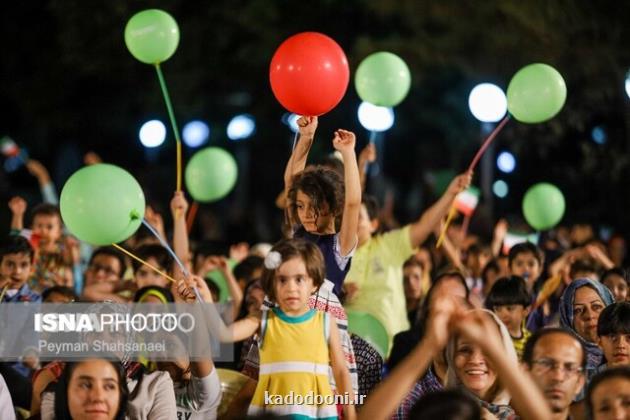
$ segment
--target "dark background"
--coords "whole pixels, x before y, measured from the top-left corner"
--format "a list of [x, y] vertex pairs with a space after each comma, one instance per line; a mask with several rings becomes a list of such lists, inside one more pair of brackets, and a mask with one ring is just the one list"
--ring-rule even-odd
[[[282, 185], [282, 172], [290, 151], [292, 134], [280, 119], [285, 112], [273, 97], [268, 80], [268, 64], [277, 46], [290, 35], [307, 30], [320, 31], [334, 38], [344, 49], [350, 62], [351, 84], [340, 105], [321, 119], [313, 155], [314, 162], [331, 151], [331, 132], [340, 126], [357, 132], [359, 150], [366, 144], [369, 135], [359, 124], [355, 112], [360, 101], [353, 87], [354, 71], [361, 60], [374, 51], [386, 50], [402, 56], [412, 71], [412, 88], [406, 100], [396, 108], [396, 124], [385, 135], [384, 167], [382, 173], [395, 193], [396, 215], [403, 223], [410, 220], [437, 197], [436, 172], [465, 169], [480, 143], [480, 125], [468, 110], [467, 99], [471, 89], [479, 82], [493, 82], [506, 89], [512, 75], [525, 64], [544, 61], [559, 70], [567, 83], [568, 97], [562, 112], [550, 122], [530, 126], [511, 121], [496, 139], [496, 151], [509, 150], [517, 157], [517, 168], [511, 175], [494, 174], [508, 183], [511, 191], [505, 199], [494, 198], [494, 217], [509, 216], [518, 223], [522, 195], [529, 185], [542, 180], [556, 184], [566, 194], [567, 210], [563, 223], [586, 222], [610, 226], [621, 233], [630, 234], [628, 180], [630, 176], [630, 102], [623, 88], [630, 61], [630, 2], [554, 1], [414, 1], [321, 0], [305, 2], [272, 0], [158, 1], [114, 1], [56, 0], [48, 1], [3, 2], [0, 23], [2, 54], [0, 61], [0, 135], [8, 134], [48, 167], [59, 191], [70, 174], [81, 166], [83, 153], [93, 149], [107, 161], [129, 169], [144, 186], [148, 199], [166, 211], [175, 185], [175, 147], [154, 68], [136, 61], [126, 50], [123, 37], [124, 25], [134, 13], [147, 8], [161, 8], [176, 17], [182, 37], [176, 54], [162, 66], [180, 128], [191, 119], [203, 119], [211, 125], [210, 145], [225, 147], [236, 155], [239, 165], [239, 188], [219, 204], [203, 205], [196, 226], [196, 235], [227, 237], [231, 240], [275, 240], [282, 214], [272, 204]], [[35, 179], [24, 170], [0, 174], [0, 194], [5, 202], [14, 194], [23, 194], [31, 205], [40, 200]], [[169, 130], [166, 142], [150, 156], [136, 137], [143, 121], [159, 117]], [[241, 143], [229, 142], [224, 131], [232, 115], [246, 112], [255, 116], [258, 128], [253, 138]], [[472, 230], [487, 233], [490, 225], [482, 208], [473, 220]], [[604, 129], [608, 141], [602, 146], [590, 138], [595, 125]], [[3, 205], [0, 209], [2, 220], [8, 225], [9, 210]], [[195, 152], [185, 147], [185, 158]]]

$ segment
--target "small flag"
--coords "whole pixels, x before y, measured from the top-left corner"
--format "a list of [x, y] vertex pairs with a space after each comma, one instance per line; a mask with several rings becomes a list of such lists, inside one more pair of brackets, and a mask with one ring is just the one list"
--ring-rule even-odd
[[14, 157], [20, 154], [20, 150], [17, 145], [14, 140], [7, 136], [5, 136], [0, 139], [0, 152], [6, 157]]
[[523, 234], [511, 232], [507, 232], [504, 239], [503, 244], [503, 248], [502, 250], [504, 254], [508, 254], [511, 248], [515, 245], [521, 243], [529, 242], [538, 245], [539, 235], [538, 233], [527, 234]]
[[471, 216], [474, 212], [479, 202], [480, 190], [472, 186], [458, 194], [455, 200], [454, 204], [457, 210], [466, 216]]

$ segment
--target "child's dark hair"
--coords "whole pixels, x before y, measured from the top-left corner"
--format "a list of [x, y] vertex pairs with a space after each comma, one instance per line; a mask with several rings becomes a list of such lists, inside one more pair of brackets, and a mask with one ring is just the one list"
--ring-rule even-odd
[[446, 419], [469, 420], [477, 420], [481, 419], [480, 405], [469, 395], [459, 390], [453, 389], [428, 393], [421, 397], [412, 408], [409, 414], [409, 419]]
[[[570, 270], [569, 275], [571, 279], [576, 279], [578, 273], [589, 272], [596, 273], [599, 277], [599, 271], [595, 261], [589, 258], [583, 258], [575, 260], [570, 266]], [[597, 278], [592, 279], [597, 281]]]
[[[318, 246], [311, 242], [300, 239], [283, 240], [274, 245], [270, 253], [279, 253], [281, 261], [275, 269], [270, 269], [265, 266], [262, 277], [262, 288], [272, 301], [275, 301], [275, 277], [277, 269], [282, 263], [293, 258], [300, 258], [304, 263], [308, 275], [312, 278], [314, 286], [318, 288], [323, 284], [325, 277], [325, 265], [324, 258]], [[268, 255], [266, 260], [272, 258]]]
[[324, 205], [328, 204], [328, 211], [336, 217], [342, 213], [344, 204], [344, 183], [339, 173], [321, 166], [308, 168], [294, 176], [292, 180], [291, 186], [288, 192], [289, 210], [292, 220], [297, 223], [299, 219], [297, 212], [297, 192], [301, 191], [310, 198], [313, 207], [317, 218]]
[[628, 274], [626, 270], [620, 267], [614, 267], [604, 272], [601, 277], [601, 282], [604, 283], [607, 277], [615, 275], [621, 277], [630, 288], [630, 280], [628, 276]]
[[488, 275], [490, 271], [494, 271], [498, 273], [500, 272], [500, 266], [499, 268], [498, 258], [492, 258], [484, 267], [481, 274], [481, 278], [483, 283], [486, 284], [488, 281]]
[[217, 301], [220, 301], [221, 297], [221, 291], [219, 287], [216, 282], [210, 279], [205, 279], [205, 281], [209, 289], [212, 294], [216, 295], [217, 299]]
[[424, 263], [418, 259], [414, 256], [410, 256], [403, 264], [403, 269], [407, 268], [408, 267], [416, 266], [420, 268], [420, 269], [424, 271], [425, 267], [424, 268]]
[[95, 258], [99, 255], [104, 255], [116, 258], [119, 262], [120, 266], [120, 273], [118, 273], [118, 277], [122, 277], [126, 270], [126, 262], [125, 257], [122, 253], [112, 246], [104, 246], [106, 247], [101, 247], [94, 250], [89, 260], [88, 265], [91, 265]]
[[[161, 244], [145, 244], [135, 249], [135, 255], [141, 259], [146, 260], [153, 258], [156, 260], [158, 268], [163, 268], [168, 271], [171, 267], [172, 258], [166, 249]], [[143, 264], [132, 258], [132, 267], [135, 274]]]
[[557, 327], [549, 327], [547, 328], [543, 328], [538, 330], [532, 334], [524, 346], [522, 360], [529, 368], [533, 366], [534, 349], [537, 343], [545, 336], [553, 334], [562, 334], [572, 339], [581, 347], [582, 357], [580, 365], [582, 368], [586, 368], [587, 362], [587, 353], [581, 341], [573, 333], [566, 329]]
[[532, 253], [542, 268], [544, 260], [544, 255], [542, 251], [539, 247], [534, 244], [530, 242], [523, 242], [515, 245], [511, 247], [508, 256], [508, 265], [510, 268], [515, 258], [520, 254]]
[[487, 309], [492, 310], [497, 306], [514, 305], [521, 305], [527, 308], [531, 303], [531, 297], [527, 289], [525, 280], [519, 276], [502, 277], [495, 282], [486, 298], [485, 305]]
[[379, 215], [379, 207], [377, 199], [373, 196], [365, 194], [362, 197], [362, 204], [365, 205], [370, 221], [377, 219]]
[[33, 221], [37, 215], [52, 216], [57, 216], [61, 223], [61, 215], [60, 211], [58, 207], [52, 204], [48, 203], [41, 203], [32, 208], [31, 215]]
[[135, 292], [133, 299], [133, 302], [140, 302], [145, 297], [151, 295], [156, 297], [164, 303], [170, 303], [174, 302], [174, 297], [172, 293], [169, 289], [159, 286], [154, 285], [150, 285], [141, 288]]
[[253, 279], [255, 281], [254, 274], [258, 269], [262, 269], [264, 266], [264, 260], [262, 257], [255, 255], [249, 255], [234, 267], [233, 271], [234, 277], [238, 280], [244, 279], [246, 283], [250, 283]]
[[630, 382], [630, 367], [624, 366], [620, 367], [608, 368], [597, 374], [592, 378], [588, 386], [585, 399], [588, 418], [593, 419], [594, 410], [592, 398], [595, 390], [600, 384], [608, 380], [615, 379], [622, 379]]
[[630, 302], [619, 302], [607, 306], [600, 314], [597, 326], [597, 334], [601, 337], [618, 334], [630, 334]]
[[[85, 361], [67, 362], [58, 383], [55, 385], [55, 409], [54, 416], [56, 420], [72, 420], [70, 413], [68, 404], [69, 396], [68, 389], [73, 372], [77, 366], [85, 362]], [[125, 370], [120, 362], [104, 359], [112, 365], [116, 373], [120, 392], [119, 397], [119, 403], [118, 410], [114, 418], [116, 420], [123, 420], [125, 417], [129, 393], [127, 385]]]
[[0, 264], [4, 256], [10, 254], [27, 254], [32, 263], [34, 251], [28, 240], [22, 236], [18, 235], [6, 235], [0, 244]]
[[64, 286], [54, 286], [45, 289], [42, 293], [41, 297], [43, 302], [48, 302], [48, 297], [54, 293], [64, 296], [68, 298], [75, 303], [80, 298], [76, 294], [72, 288]]

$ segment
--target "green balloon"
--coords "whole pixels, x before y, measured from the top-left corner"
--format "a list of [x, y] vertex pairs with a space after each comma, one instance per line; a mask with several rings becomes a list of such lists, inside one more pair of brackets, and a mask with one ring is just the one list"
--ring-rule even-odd
[[565, 200], [561, 191], [554, 185], [547, 183], [538, 183], [529, 188], [524, 197], [522, 205], [522, 209], [526, 220], [531, 227], [539, 231], [550, 229], [560, 222], [565, 212]]
[[562, 108], [565, 102], [567, 93], [566, 85], [560, 73], [548, 64], [536, 63], [521, 68], [513, 77], [508, 87], [507, 96], [508, 110], [513, 117], [522, 123], [540, 123], [548, 120], [555, 116]]
[[350, 310], [346, 310], [348, 319], [348, 331], [357, 335], [366, 341], [371, 345], [386, 359], [389, 349], [389, 341], [386, 329], [383, 326], [375, 317], [368, 313], [364, 312]]
[[180, 35], [178, 25], [171, 15], [159, 9], [148, 9], [135, 14], [127, 23], [124, 34], [126, 46], [134, 57], [140, 61], [147, 64], [156, 64], [165, 61], [173, 55], [178, 46]]
[[[224, 303], [231, 299], [229, 289], [227, 284], [227, 280], [223, 274], [219, 269], [215, 269], [206, 274], [206, 280], [211, 280], [218, 286], [219, 290], [219, 303]], [[227, 263], [231, 270], [233, 270], [237, 263], [234, 259], [228, 259]]]
[[355, 74], [355, 87], [359, 96], [363, 101], [371, 103], [378, 106], [391, 107], [398, 105], [407, 95], [409, 91], [411, 83], [411, 77], [409, 69], [405, 62], [401, 58], [394, 54], [387, 52], [378, 52], [370, 55], [361, 62]]
[[63, 220], [70, 232], [81, 240], [94, 245], [107, 245], [124, 241], [136, 232], [142, 221], [145, 209], [145, 198], [141, 187], [131, 174], [122, 168], [109, 164], [97, 164], [82, 168], [71, 176], [63, 187], [60, 199], [60, 209]]
[[192, 157], [187, 166], [185, 172], [185, 179], [187, 188], [192, 197], [199, 202], [212, 202], [223, 198], [231, 191], [235, 184], [237, 179], [237, 166], [235, 161], [231, 154], [221, 148], [213, 147], [202, 149]]

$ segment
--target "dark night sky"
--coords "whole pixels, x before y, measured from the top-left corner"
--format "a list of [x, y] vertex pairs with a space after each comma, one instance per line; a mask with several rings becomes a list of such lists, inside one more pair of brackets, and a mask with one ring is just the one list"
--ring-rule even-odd
[[[68, 176], [80, 166], [82, 153], [93, 149], [109, 162], [128, 168], [144, 186], [149, 198], [166, 204], [174, 186], [175, 157], [171, 134], [150, 162], [136, 135], [143, 121], [155, 117], [168, 121], [154, 69], [133, 59], [124, 46], [123, 28], [134, 12], [153, 6], [170, 12], [180, 24], [181, 40], [177, 52], [163, 67], [180, 127], [195, 117], [211, 124], [210, 144], [226, 147], [242, 159], [240, 190], [211, 209], [231, 214], [224, 233], [248, 239], [273, 239], [278, 231], [255, 228], [241, 218], [278, 222], [280, 215], [272, 206], [290, 148], [291, 135], [280, 119], [284, 112], [269, 90], [268, 65], [275, 48], [289, 35], [306, 30], [322, 31], [339, 42], [350, 59], [351, 87], [339, 106], [321, 119], [314, 154], [315, 160], [331, 150], [330, 139], [334, 128], [342, 127], [357, 131], [359, 148], [368, 140], [355, 115], [359, 101], [351, 80], [358, 63], [373, 51], [386, 50], [400, 55], [412, 70], [412, 89], [406, 100], [396, 109], [397, 124], [385, 135], [384, 171], [396, 191], [396, 214], [405, 222], [436, 198], [428, 174], [443, 169], [463, 170], [479, 145], [479, 125], [467, 109], [467, 96], [473, 85], [487, 80], [506, 88], [511, 77], [522, 65], [543, 61], [557, 68], [566, 80], [569, 95], [563, 111], [549, 123], [528, 126], [511, 121], [497, 139], [497, 150], [509, 150], [517, 156], [517, 171], [503, 177], [511, 187], [510, 196], [495, 202], [495, 216], [513, 215], [518, 220], [522, 195], [530, 184], [543, 180], [557, 184], [564, 191], [568, 205], [565, 222], [586, 221], [609, 224], [629, 234], [627, 180], [630, 174], [630, 103], [622, 88], [630, 63], [629, 2], [545, 1], [498, 2], [321, 0], [306, 3], [274, 0], [192, 2], [188, 1], [104, 1], [54, 0], [4, 3], [0, 21], [2, 45], [0, 96], [2, 103], [0, 135], [8, 134], [49, 167], [59, 190]], [[244, 111], [257, 117], [257, 134], [245, 144], [228, 143], [224, 130], [231, 116]], [[0, 193], [6, 199], [17, 192], [37, 201], [36, 182], [24, 171], [0, 176]], [[605, 145], [594, 144], [589, 134], [594, 126], [602, 126], [609, 137]], [[0, 209], [3, 220], [9, 216], [7, 208]], [[472, 224], [484, 229], [480, 220]]]

